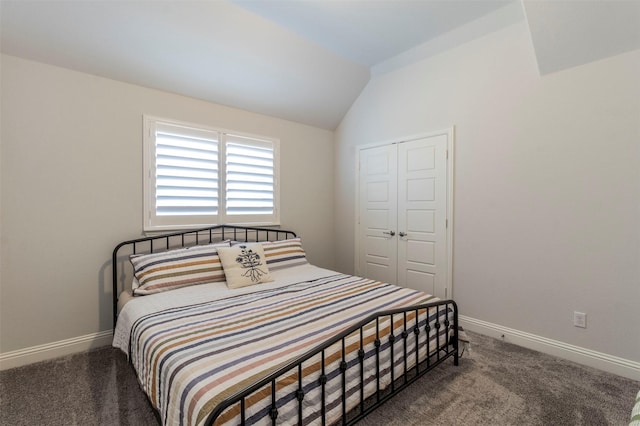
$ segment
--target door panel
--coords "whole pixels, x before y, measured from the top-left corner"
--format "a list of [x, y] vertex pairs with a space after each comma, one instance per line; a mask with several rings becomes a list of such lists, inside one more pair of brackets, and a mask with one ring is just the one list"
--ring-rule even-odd
[[447, 201], [447, 135], [440, 135], [398, 144], [398, 231], [406, 235], [398, 238], [398, 284], [426, 292], [444, 298], [447, 284], [447, 254], [446, 223]]
[[405, 242], [406, 246], [406, 257], [405, 261], [410, 264], [423, 265], [435, 265], [435, 245], [433, 242], [425, 241], [420, 241], [416, 239], [409, 239], [407, 238]]
[[436, 293], [435, 278], [435, 274], [430, 273], [408, 269], [406, 272], [406, 287], [411, 288], [419, 288], [426, 293], [434, 295]]
[[393, 283], [397, 283], [397, 249], [396, 238], [388, 233], [396, 230], [397, 216], [397, 200], [396, 196], [397, 180], [397, 158], [395, 146], [384, 146], [360, 150], [359, 179], [359, 237], [358, 274], [381, 281]]
[[416, 202], [425, 201], [434, 201], [436, 188], [435, 187], [435, 179], [431, 178], [427, 178], [423, 179], [411, 179], [406, 182], [406, 201], [412, 201]]
[[368, 225], [368, 227], [373, 228], [382, 229], [387, 227], [390, 222], [388, 209], [376, 209], [372, 208], [365, 211], [366, 216], [365, 220]]
[[436, 215], [434, 211], [430, 210], [408, 210], [406, 213], [407, 222], [406, 226], [407, 230], [419, 232], [427, 232], [431, 233], [435, 232], [435, 219]]

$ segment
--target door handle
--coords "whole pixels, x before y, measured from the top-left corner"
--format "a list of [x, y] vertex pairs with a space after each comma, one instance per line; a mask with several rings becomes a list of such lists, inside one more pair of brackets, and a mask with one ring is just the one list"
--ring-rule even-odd
[[392, 236], [391, 237], [395, 236], [395, 232], [393, 231], [383, 231], [383, 234], [388, 235]]
[[401, 232], [398, 233], [399, 237], [405, 237], [407, 234], [406, 233], [401, 231]]

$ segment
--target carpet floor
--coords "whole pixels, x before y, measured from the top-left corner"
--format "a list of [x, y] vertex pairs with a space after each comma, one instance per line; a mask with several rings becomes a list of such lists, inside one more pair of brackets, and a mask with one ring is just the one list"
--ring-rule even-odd
[[[447, 361], [386, 403], [359, 423], [364, 426], [393, 425], [599, 425], [623, 426], [628, 424], [631, 411], [640, 383], [474, 333], [468, 333], [472, 348], [465, 352], [458, 367]], [[27, 425], [122, 425], [141, 426], [158, 424], [151, 406], [139, 387], [134, 373], [122, 352], [110, 347], [99, 349], [0, 372], [0, 425], [12, 426]]]

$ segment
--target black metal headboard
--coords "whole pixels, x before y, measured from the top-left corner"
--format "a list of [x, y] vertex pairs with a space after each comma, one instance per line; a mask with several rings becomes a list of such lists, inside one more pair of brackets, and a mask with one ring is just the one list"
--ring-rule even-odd
[[207, 244], [230, 239], [230, 240], [247, 242], [274, 241], [297, 237], [295, 232], [286, 230], [267, 228], [226, 225], [217, 225], [211, 227], [146, 237], [121, 242], [114, 248], [112, 256], [113, 286], [113, 309], [114, 329], [117, 318], [117, 312], [118, 298], [122, 289], [126, 288], [127, 282], [132, 280], [132, 274], [127, 274], [126, 269], [129, 264], [129, 255], [134, 254], [144, 254], [160, 252], [178, 248]]

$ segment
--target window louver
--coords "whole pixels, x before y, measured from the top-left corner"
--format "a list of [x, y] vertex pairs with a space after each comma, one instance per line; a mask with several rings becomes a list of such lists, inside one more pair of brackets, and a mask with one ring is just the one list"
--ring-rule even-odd
[[262, 215], [273, 214], [274, 210], [274, 148], [272, 142], [253, 139], [232, 135], [226, 135], [226, 211], [228, 215]]
[[164, 127], [156, 129], [156, 214], [160, 216], [165, 215], [214, 215], [218, 213], [218, 162], [219, 162], [217, 133], [213, 132], [188, 131], [182, 128], [178, 134], [169, 127]]

